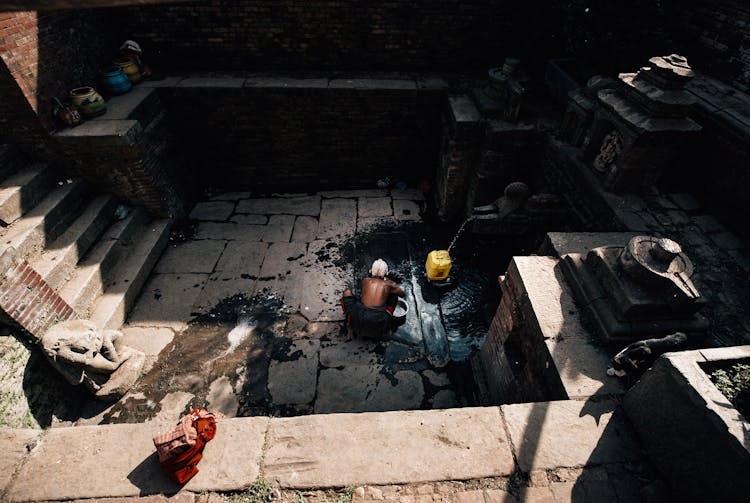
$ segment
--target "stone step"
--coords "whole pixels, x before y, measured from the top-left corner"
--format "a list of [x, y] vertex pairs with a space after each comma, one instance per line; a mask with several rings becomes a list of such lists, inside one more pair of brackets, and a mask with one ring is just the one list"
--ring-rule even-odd
[[31, 265], [45, 280], [53, 289], [58, 290], [70, 277], [76, 265], [112, 221], [117, 203], [114, 197], [107, 195], [97, 196], [87, 207], [83, 212], [59, 238], [45, 248], [41, 255], [31, 261]]
[[126, 218], [112, 225], [77, 265], [69, 281], [65, 283], [58, 293], [80, 315], [85, 318], [87, 312], [97, 297], [104, 293], [104, 284], [109, 281], [117, 264], [121, 259], [124, 253], [129, 247], [122, 244], [131, 242], [133, 235], [146, 224], [148, 217], [143, 209], [137, 208], [132, 210]]
[[24, 168], [12, 175], [0, 184], [0, 223], [6, 226], [11, 224], [20, 218], [31, 209], [49, 192], [49, 188], [54, 184], [57, 174], [44, 164], [34, 164]]
[[130, 244], [113, 274], [111, 280], [106, 282], [104, 294], [95, 302], [90, 319], [101, 328], [118, 329], [123, 325], [129, 312], [156, 262], [167, 244], [172, 223], [172, 219], [161, 219], [148, 222]]
[[40, 251], [48, 244], [53, 242], [66, 228], [69, 223], [77, 216], [78, 210], [85, 199], [86, 186], [81, 180], [75, 180], [55, 188], [32, 210], [4, 230], [0, 236], [0, 271], [4, 272], [17, 258], [27, 256], [36, 251]]
[[0, 179], [6, 179], [16, 172], [21, 167], [26, 163], [25, 157], [13, 144], [0, 144]]

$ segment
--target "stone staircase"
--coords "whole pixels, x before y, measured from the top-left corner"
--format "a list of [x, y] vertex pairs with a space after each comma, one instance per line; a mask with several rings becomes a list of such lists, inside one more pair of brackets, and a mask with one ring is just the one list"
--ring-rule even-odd
[[167, 243], [172, 219], [151, 219], [142, 209], [123, 206], [111, 195], [97, 193], [79, 179], [65, 179], [48, 165], [28, 163], [9, 146], [0, 146], [0, 175], [6, 175], [0, 186], [0, 306], [7, 318], [20, 325], [35, 338], [39, 338], [50, 325], [59, 320], [78, 317], [92, 320], [101, 328], [120, 328], [151, 270]]

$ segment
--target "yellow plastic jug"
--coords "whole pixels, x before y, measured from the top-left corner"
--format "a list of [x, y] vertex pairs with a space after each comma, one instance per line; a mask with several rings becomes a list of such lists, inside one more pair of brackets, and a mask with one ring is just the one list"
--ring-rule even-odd
[[425, 266], [427, 274], [428, 280], [433, 281], [441, 281], [446, 279], [450, 272], [452, 264], [448, 250], [434, 250], [429, 252]]

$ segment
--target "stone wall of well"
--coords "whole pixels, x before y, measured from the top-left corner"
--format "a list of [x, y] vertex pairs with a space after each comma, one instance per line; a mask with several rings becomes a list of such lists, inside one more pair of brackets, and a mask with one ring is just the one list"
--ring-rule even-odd
[[186, 79], [172, 89], [161, 89], [161, 95], [184, 152], [189, 153], [188, 169], [209, 185], [231, 190], [264, 189], [307, 190], [311, 187], [374, 187], [378, 179], [403, 180], [413, 184], [424, 178], [431, 178], [437, 159], [441, 130], [439, 116], [440, 104], [445, 98], [443, 92], [418, 88], [416, 80], [338, 79], [291, 79], [279, 78], [259, 80], [232, 78], [228, 79]]

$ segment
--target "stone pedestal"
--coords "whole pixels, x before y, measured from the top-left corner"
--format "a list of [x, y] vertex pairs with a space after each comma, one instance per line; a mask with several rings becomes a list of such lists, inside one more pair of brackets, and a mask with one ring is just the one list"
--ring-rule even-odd
[[604, 187], [615, 192], [644, 192], [654, 186], [681, 146], [692, 134], [700, 130], [700, 126], [687, 116], [689, 108], [694, 102], [694, 97], [683, 89], [694, 75], [685, 58], [675, 55], [650, 58], [651, 66], [642, 68], [636, 73], [624, 73], [619, 75], [619, 87], [612, 89], [602, 89], [597, 92], [597, 103], [589, 136], [590, 141], [585, 149], [584, 158], [599, 176]]
[[703, 336], [708, 328], [708, 320], [697, 313], [706, 302], [690, 280], [693, 270], [692, 264], [675, 241], [644, 236], [634, 236], [626, 246], [603, 246], [592, 249], [585, 253], [570, 253], [563, 256], [564, 272], [580, 304], [585, 306], [601, 339], [607, 343], [625, 343], [649, 337], [659, 337], [679, 331], [695, 336]]
[[492, 68], [488, 70], [489, 84], [482, 88], [474, 90], [474, 97], [481, 112], [486, 116], [514, 122], [518, 119], [523, 98], [525, 94], [525, 83], [528, 79], [526, 75], [517, 69], [520, 62], [517, 58], [506, 58], [503, 67]]
[[593, 119], [597, 101], [597, 94], [600, 90], [614, 88], [617, 82], [612, 78], [601, 76], [593, 76], [587, 83], [586, 88], [573, 90], [569, 93], [566, 111], [560, 129], [560, 137], [571, 145], [578, 147], [585, 147], [588, 143], [588, 135]]

